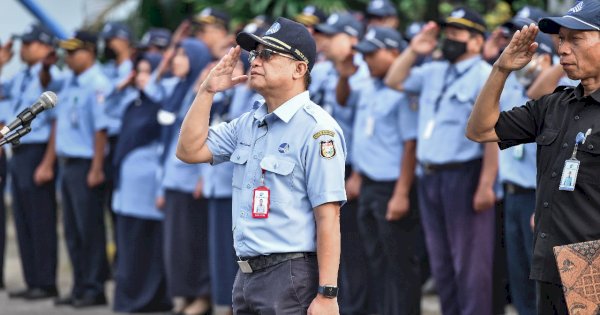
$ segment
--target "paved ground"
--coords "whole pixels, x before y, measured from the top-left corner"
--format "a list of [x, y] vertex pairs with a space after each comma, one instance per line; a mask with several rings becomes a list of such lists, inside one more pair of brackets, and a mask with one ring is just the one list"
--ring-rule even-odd
[[[103, 315], [114, 314], [109, 307], [99, 307], [82, 310], [77, 310], [67, 307], [56, 308], [50, 300], [35, 302], [31, 302], [20, 300], [8, 299], [6, 291], [0, 291], [0, 314], [5, 315], [66, 315], [70, 314], [85, 315]], [[7, 227], [8, 235], [5, 264], [5, 281], [7, 290], [18, 290], [24, 287], [22, 279], [19, 259], [14, 230], [14, 225], [9, 217]], [[70, 266], [62, 238], [59, 243], [60, 254], [59, 263], [59, 290], [66, 293], [71, 284], [71, 277]], [[439, 315], [439, 302], [435, 296], [426, 296], [422, 302], [422, 315]], [[107, 297], [112, 300], [113, 283], [109, 282], [107, 286]], [[508, 307], [506, 315], [516, 315], [513, 309]]]

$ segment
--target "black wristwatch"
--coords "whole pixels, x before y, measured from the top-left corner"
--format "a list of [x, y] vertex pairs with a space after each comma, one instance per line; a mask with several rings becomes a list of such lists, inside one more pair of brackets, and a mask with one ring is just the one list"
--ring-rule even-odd
[[326, 286], [319, 286], [318, 289], [318, 293], [322, 295], [323, 297], [332, 299], [337, 297], [338, 291], [338, 287], [325, 285]]

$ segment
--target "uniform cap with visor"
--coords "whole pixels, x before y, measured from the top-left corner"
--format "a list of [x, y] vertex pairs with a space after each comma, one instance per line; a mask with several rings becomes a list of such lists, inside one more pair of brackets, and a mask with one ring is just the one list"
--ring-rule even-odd
[[288, 54], [292, 56], [297, 60], [306, 62], [310, 71], [314, 65], [316, 56], [316, 45], [314, 40], [304, 25], [288, 19], [279, 17], [272, 25], [262, 37], [248, 32], [242, 32], [237, 35], [236, 41], [243, 50], [250, 51], [255, 50], [258, 45], [261, 44], [268, 48], [278, 52]]
[[564, 27], [572, 30], [587, 31], [600, 31], [600, 1], [596, 0], [584, 0], [576, 3], [563, 17], [550, 17], [544, 18], [539, 21], [539, 27], [542, 32], [552, 34], [558, 34], [561, 27]]

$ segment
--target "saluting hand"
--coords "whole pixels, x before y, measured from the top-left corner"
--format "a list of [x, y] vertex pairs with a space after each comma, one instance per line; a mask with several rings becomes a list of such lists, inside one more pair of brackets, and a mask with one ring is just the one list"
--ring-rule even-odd
[[410, 42], [410, 48], [415, 52], [420, 55], [429, 55], [434, 51], [437, 46], [437, 40], [440, 28], [434, 21], [429, 21], [423, 28]]
[[531, 61], [539, 43], [535, 43], [535, 38], [539, 30], [539, 28], [533, 23], [530, 25], [526, 25], [520, 30], [516, 32], [508, 45], [495, 63], [495, 66], [504, 71], [512, 71], [521, 69]]
[[0, 67], [4, 65], [10, 61], [13, 55], [12, 47], [13, 43], [12, 41], [8, 41], [6, 44], [0, 47]]
[[202, 84], [200, 91], [205, 91], [211, 93], [215, 93], [226, 90], [240, 83], [246, 82], [248, 79], [248, 75], [233, 76], [237, 63], [238, 63], [241, 50], [240, 46], [236, 46], [235, 48], [231, 48], [229, 51], [210, 72]]

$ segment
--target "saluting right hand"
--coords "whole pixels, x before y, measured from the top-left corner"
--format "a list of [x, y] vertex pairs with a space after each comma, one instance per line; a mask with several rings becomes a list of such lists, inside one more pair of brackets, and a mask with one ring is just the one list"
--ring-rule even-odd
[[434, 21], [429, 21], [423, 28], [410, 42], [410, 48], [415, 52], [420, 55], [429, 55], [434, 51], [437, 46], [438, 41], [437, 40], [440, 28]]
[[533, 56], [537, 49], [538, 45], [535, 41], [535, 37], [540, 29], [533, 23], [530, 25], [526, 25], [520, 30], [516, 32], [508, 45], [495, 63], [494, 65], [500, 69], [506, 71], [513, 71], [518, 70], [524, 67], [532, 60]]
[[242, 75], [233, 77], [234, 71], [238, 62], [241, 51], [240, 45], [232, 48], [229, 51], [209, 73], [205, 80], [201, 85], [200, 91], [205, 91], [211, 93], [215, 93], [226, 90], [240, 83], [242, 83], [248, 80], [248, 75]]
[[12, 47], [13, 43], [12, 40], [6, 43], [0, 47], [0, 67], [4, 65], [10, 61], [13, 55]]

